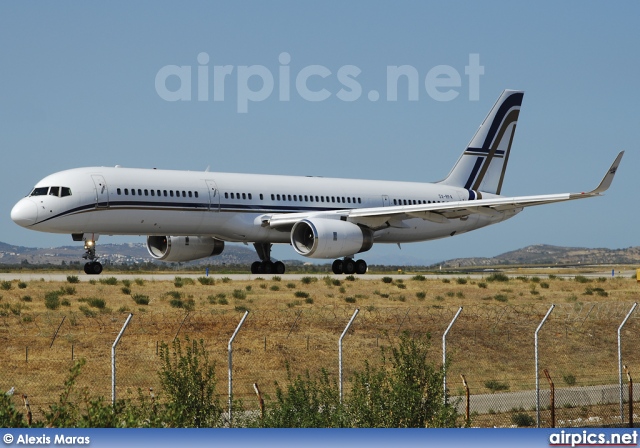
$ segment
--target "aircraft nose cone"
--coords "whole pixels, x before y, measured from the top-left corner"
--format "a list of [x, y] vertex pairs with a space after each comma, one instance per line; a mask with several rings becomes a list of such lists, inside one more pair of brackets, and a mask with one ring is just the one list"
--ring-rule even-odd
[[28, 199], [23, 199], [16, 204], [13, 208], [11, 212], [11, 219], [17, 224], [23, 227], [27, 227], [32, 225], [36, 223], [37, 219], [37, 212], [38, 212], [36, 204], [32, 201]]

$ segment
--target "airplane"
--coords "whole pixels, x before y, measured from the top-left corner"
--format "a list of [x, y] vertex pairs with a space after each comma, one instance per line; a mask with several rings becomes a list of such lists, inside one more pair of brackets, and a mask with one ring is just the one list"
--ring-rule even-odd
[[371, 249], [374, 243], [397, 244], [424, 241], [458, 235], [512, 218], [526, 207], [598, 196], [609, 188], [625, 151], [620, 152], [598, 186], [589, 192], [510, 197], [501, 195], [506, 170], [524, 92], [505, 89], [447, 176], [441, 181], [429, 183], [272, 175], [242, 174], [114, 167], [89, 167], [72, 169], [51, 174], [38, 182], [28, 196], [20, 200], [11, 211], [12, 221], [25, 228], [45, 232], [71, 234], [74, 241], [84, 241], [85, 273], [100, 274], [103, 268], [96, 254], [96, 242], [100, 235], [146, 235], [146, 246], [152, 258], [168, 262], [183, 262], [222, 254], [226, 242], [252, 243], [260, 260], [250, 265], [253, 274], [284, 274], [285, 264], [271, 259], [272, 244], [289, 244], [301, 256], [317, 259], [334, 259], [331, 270], [336, 274], [365, 274], [368, 264], [355, 256]]

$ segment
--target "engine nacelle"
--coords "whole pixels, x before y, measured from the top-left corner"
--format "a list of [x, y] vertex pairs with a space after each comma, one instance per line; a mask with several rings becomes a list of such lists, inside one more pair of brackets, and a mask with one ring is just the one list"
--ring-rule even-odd
[[179, 262], [190, 261], [217, 255], [223, 252], [224, 248], [224, 241], [209, 237], [167, 236], [147, 236], [147, 249], [151, 256], [155, 259], [167, 262]]
[[291, 243], [297, 253], [306, 257], [315, 258], [337, 258], [352, 255], [369, 250], [373, 244], [373, 232], [368, 229], [364, 229], [353, 223], [346, 221], [332, 219], [314, 218], [299, 221], [293, 227], [291, 233]]

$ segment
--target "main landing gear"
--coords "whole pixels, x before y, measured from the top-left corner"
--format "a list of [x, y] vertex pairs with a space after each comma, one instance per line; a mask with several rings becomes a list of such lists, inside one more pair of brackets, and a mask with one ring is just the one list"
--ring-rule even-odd
[[346, 257], [343, 259], [338, 259], [333, 262], [332, 266], [332, 270], [334, 274], [345, 274], [350, 275], [355, 273], [361, 275], [366, 273], [367, 269], [367, 263], [362, 259], [355, 261], [350, 257]]
[[82, 258], [90, 260], [84, 265], [84, 273], [91, 275], [96, 275], [101, 273], [103, 269], [102, 263], [96, 261], [98, 257], [96, 256], [95, 241], [89, 240], [85, 240], [84, 249], [85, 247], [85, 254], [83, 254]]
[[286, 266], [280, 261], [272, 262], [270, 255], [272, 244], [268, 243], [254, 243], [255, 250], [261, 260], [251, 264], [251, 274], [284, 274], [286, 270]]

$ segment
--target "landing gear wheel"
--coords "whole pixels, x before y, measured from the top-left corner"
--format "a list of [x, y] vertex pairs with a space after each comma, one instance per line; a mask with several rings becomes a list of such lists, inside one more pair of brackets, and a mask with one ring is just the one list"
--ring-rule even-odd
[[251, 264], [251, 273], [254, 274], [258, 274], [262, 273], [262, 263], [258, 261], [257, 261]]
[[334, 261], [332, 265], [332, 269], [333, 273], [339, 275], [339, 274], [343, 274], [343, 261], [338, 259]]
[[354, 273], [355, 273], [356, 266], [355, 262], [351, 259], [345, 259], [343, 262], [343, 270], [345, 274], [350, 275]]
[[280, 275], [284, 274], [286, 269], [286, 268], [283, 262], [279, 261], [278, 261], [274, 263], [274, 272]]
[[365, 274], [367, 270], [367, 264], [364, 260], [360, 259], [361, 260], [357, 260], [356, 263], [355, 272], [360, 275]]
[[274, 272], [274, 263], [270, 261], [266, 261], [262, 262], [262, 272], [265, 274], [270, 274]]
[[92, 275], [96, 275], [101, 273], [103, 269], [103, 267], [101, 263], [97, 262], [89, 262], [84, 265], [84, 272], [87, 274]]

